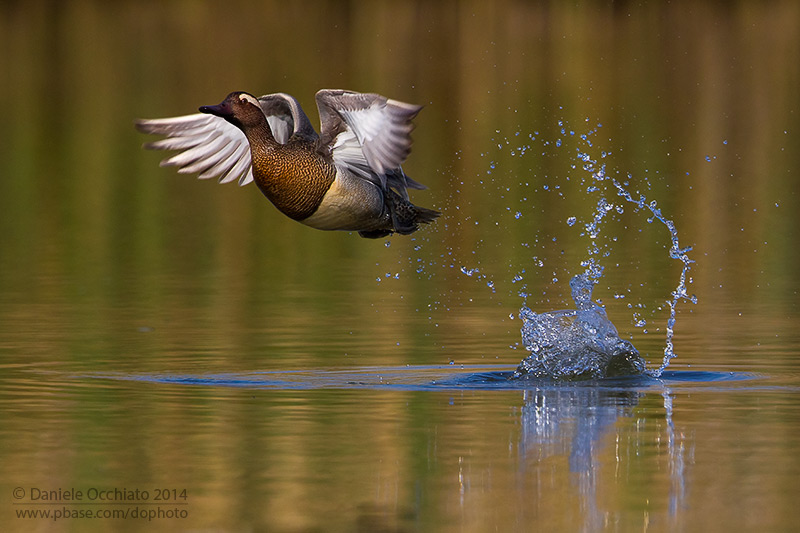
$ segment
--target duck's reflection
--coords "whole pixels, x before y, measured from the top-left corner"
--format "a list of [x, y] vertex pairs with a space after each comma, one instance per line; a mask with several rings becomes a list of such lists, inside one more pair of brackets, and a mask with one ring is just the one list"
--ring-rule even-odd
[[[524, 391], [521, 424], [520, 463], [523, 471], [553, 456], [562, 455], [568, 456], [569, 469], [579, 495], [586, 528], [595, 531], [608, 517], [598, 507], [598, 475], [600, 470], [599, 457], [608, 458], [608, 446], [615, 446], [615, 474], [630, 468], [629, 462], [649, 449], [663, 455], [668, 463], [669, 481], [669, 517], [675, 517], [685, 500], [687, 440], [683, 432], [676, 429], [673, 419], [673, 393], [662, 384], [660, 403], [664, 410], [651, 408], [653, 398], [652, 389], [648, 389], [569, 384], [562, 386], [550, 384]], [[645, 407], [639, 406], [646, 396], [649, 404]], [[629, 423], [619, 424], [621, 418], [632, 419]], [[666, 454], [662, 447], [665, 442], [667, 447]]]

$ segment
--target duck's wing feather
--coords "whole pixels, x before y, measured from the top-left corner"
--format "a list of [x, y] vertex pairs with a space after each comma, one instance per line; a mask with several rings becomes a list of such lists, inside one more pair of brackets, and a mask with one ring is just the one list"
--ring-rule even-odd
[[422, 188], [420, 184], [406, 177], [400, 168], [410, 152], [412, 142], [410, 134], [414, 127], [412, 121], [422, 107], [389, 99], [381, 95], [340, 90], [321, 90], [316, 95], [321, 124], [321, 144], [328, 147], [335, 164], [344, 166], [355, 174], [377, 183], [384, 188], [388, 185], [399, 190], [405, 195], [405, 187]]
[[[145, 148], [163, 150], [179, 150], [177, 154], [163, 160], [160, 166], [178, 166], [178, 173], [199, 173], [199, 179], [219, 178], [219, 183], [227, 183], [238, 179], [240, 185], [245, 185], [253, 181], [250, 150], [249, 144], [244, 134], [240, 129], [221, 118], [213, 115], [199, 113], [185, 116], [160, 119], [144, 119], [136, 121], [136, 128], [143, 133], [165, 135], [164, 139], [144, 144]], [[278, 93], [260, 97], [259, 101], [276, 140], [284, 145], [294, 133], [313, 138], [317, 136], [307, 117], [294, 99], [289, 95]]]
[[166, 136], [166, 138], [144, 144], [146, 149], [167, 150], [176, 150], [180, 152], [161, 161], [161, 166], [177, 166], [179, 173], [199, 173], [198, 177], [202, 179], [219, 178], [219, 183], [227, 183], [238, 179], [240, 185], [245, 185], [253, 180], [249, 144], [242, 131], [218, 116], [198, 113], [184, 116], [160, 119], [141, 119], [136, 122], [136, 127], [140, 132]]
[[424, 190], [428, 188], [426, 186], [414, 180], [404, 173], [403, 169], [399, 167], [387, 173], [387, 185], [397, 190], [402, 192], [407, 199], [404, 189], [409, 189]]
[[309, 119], [295, 98], [285, 93], [274, 93], [259, 97], [259, 103], [266, 116], [274, 137], [280, 144], [285, 144], [292, 135], [299, 136], [309, 140], [316, 140], [319, 136], [311, 124]]

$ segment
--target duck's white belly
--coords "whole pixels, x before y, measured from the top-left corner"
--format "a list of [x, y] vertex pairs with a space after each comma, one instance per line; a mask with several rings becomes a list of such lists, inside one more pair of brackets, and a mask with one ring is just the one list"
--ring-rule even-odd
[[384, 213], [384, 199], [377, 186], [365, 180], [350, 175], [346, 173], [339, 172], [317, 210], [310, 216], [302, 220], [302, 223], [314, 228], [322, 230], [341, 230], [350, 231], [379, 229], [391, 224], [388, 213]]

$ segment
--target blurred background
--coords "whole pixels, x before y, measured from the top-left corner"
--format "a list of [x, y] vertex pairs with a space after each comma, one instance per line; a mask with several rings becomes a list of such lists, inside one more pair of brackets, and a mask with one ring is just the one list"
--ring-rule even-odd
[[[44, 464], [63, 463], [56, 477], [74, 483], [188, 479], [205, 490], [207, 507], [242, 524], [270, 524], [232, 490], [220, 495], [220, 477], [188, 465], [213, 464], [231, 488], [253, 464], [247, 435], [257, 435], [288, 454], [283, 465], [292, 464], [294, 445], [275, 439], [270, 429], [253, 430], [252, 421], [275, 415], [278, 433], [295, 422], [281, 417], [283, 401], [302, 419], [299, 442], [323, 446], [326, 424], [337, 422], [336, 408], [307, 406], [308, 397], [275, 393], [247, 405], [212, 401], [250, 399], [250, 392], [74, 381], [69, 376], [90, 373], [207, 373], [403, 365], [496, 364], [512, 368], [527, 354], [520, 346], [518, 311], [523, 303], [538, 313], [571, 305], [567, 280], [582, 270], [591, 241], [583, 229], [602, 197], [624, 208], [606, 217], [599, 236], [605, 273], [595, 292], [624, 337], [630, 338], [654, 367], [661, 361], [667, 300], [676, 286], [681, 264], [669, 257], [669, 232], [604, 187], [587, 191], [595, 183], [580, 153], [659, 207], [675, 222], [682, 246], [693, 246], [690, 292], [698, 296], [698, 305], [680, 304], [674, 367], [797, 373], [800, 208], [800, 4], [792, 0], [763, 2], [259, 1], [0, 1], [0, 367], [6, 372], [0, 449], [9, 462], [4, 479], [53, 479]], [[430, 188], [413, 192], [414, 202], [443, 212], [432, 226], [407, 237], [362, 240], [355, 234], [314, 231], [281, 215], [253, 186], [220, 185], [158, 166], [164, 154], [141, 149], [150, 140], [133, 129], [134, 120], [196, 113], [198, 105], [216, 104], [232, 91], [292, 93], [317, 125], [314, 93], [322, 87], [377, 93], [425, 106], [416, 120], [413, 149], [404, 171]], [[344, 410], [338, 421], [365, 423], [384, 443], [367, 447], [365, 458], [395, 458], [427, 448], [423, 438], [404, 441], [395, 428], [375, 426], [394, 417], [420, 424], [448, 403], [437, 396], [368, 397], [384, 407], [383, 416], [357, 416], [360, 400], [319, 392], [319, 398]], [[420, 514], [418, 478], [377, 475], [420, 525], [482, 525], [458, 519], [446, 507]], [[506, 404], [498, 395], [471, 420], [478, 442], [491, 415]], [[279, 522], [287, 530], [313, 530], [316, 526], [291, 510]], [[282, 484], [248, 480], [261, 490], [291, 499]], [[774, 516], [788, 517], [791, 505], [774, 501]], [[506, 496], [482, 502], [499, 515]], [[175, 428], [200, 440], [189, 446], [172, 433]], [[165, 454], [149, 457], [156, 442]], [[319, 456], [320, 465], [342, 455]], [[342, 459], [343, 472], [358, 468]]]
[[[16, 335], [47, 319], [49, 335], [36, 343], [42, 352], [68, 350], [69, 339], [79, 335], [101, 353], [120, 352], [122, 336], [140, 359], [150, 352], [141, 336], [195, 348], [228, 342], [236, 359], [256, 343], [259, 367], [285, 355], [294, 365], [305, 363], [277, 346], [275, 336], [320, 334], [321, 346], [307, 354], [312, 365], [343, 354], [357, 324], [361, 363], [471, 361], [478, 353], [512, 363], [516, 355], [503, 350], [518, 340], [518, 323], [506, 317], [520, 307], [519, 287], [524, 283], [535, 311], [570, 304], [565, 281], [579, 270], [589, 242], [579, 229], [592, 216], [597, 197], [586, 194], [577, 154], [581, 135], [595, 131], [584, 151], [616, 177], [629, 175], [632, 192], [640, 190], [676, 222], [682, 245], [695, 246], [692, 290], [700, 299], [697, 312], [731, 305], [704, 318], [703, 329], [757, 308], [759, 314], [797, 310], [798, 198], [797, 92], [800, 73], [798, 7], [794, 2], [716, 4], [687, 2], [641, 6], [635, 3], [425, 2], [167, 2], [4, 2], [2, 9], [2, 100], [7, 102], [0, 142], [3, 323]], [[295, 95], [316, 124], [314, 94], [320, 87], [371, 91], [423, 105], [406, 171], [430, 188], [413, 196], [417, 203], [444, 211], [441, 220], [413, 236], [372, 242], [347, 234], [316, 232], [285, 219], [252, 187], [219, 186], [157, 167], [163, 155], [140, 151], [144, 137], [132, 129], [133, 119], [189, 114], [237, 89], [259, 94], [281, 91]], [[615, 293], [652, 307], [669, 297], [679, 271], [664, 251], [669, 235], [629, 208], [603, 229], [605, 237], [618, 239], [606, 264], [608, 280], [594, 295], [607, 301]], [[459, 270], [476, 268], [496, 285], [494, 292]], [[618, 327], [633, 332], [629, 309]], [[139, 327], [154, 327], [156, 335], [138, 335]], [[198, 330], [214, 339], [189, 340]], [[567, 227], [571, 215], [582, 223]]]

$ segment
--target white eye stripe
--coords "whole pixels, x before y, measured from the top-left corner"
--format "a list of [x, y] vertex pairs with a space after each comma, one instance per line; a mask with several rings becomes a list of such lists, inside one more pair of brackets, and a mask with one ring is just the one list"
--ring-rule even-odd
[[248, 94], [244, 93], [243, 93], [239, 95], [239, 98], [241, 102], [247, 102], [260, 108], [258, 100], [254, 97]]

